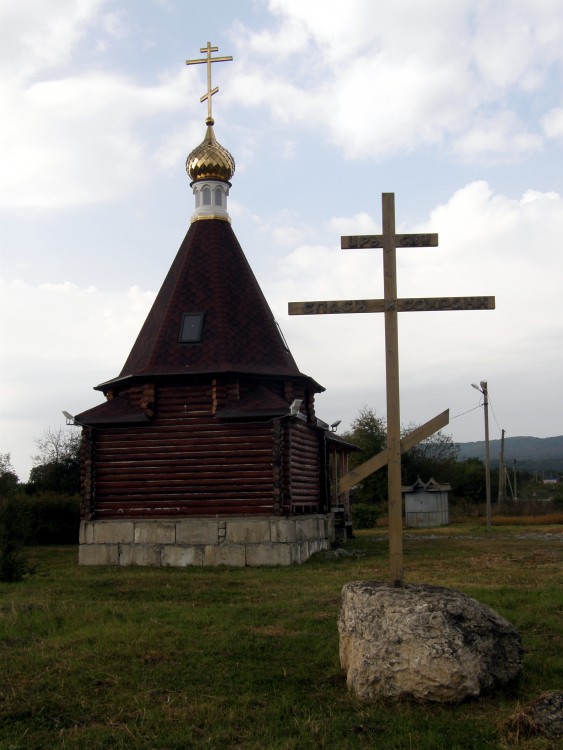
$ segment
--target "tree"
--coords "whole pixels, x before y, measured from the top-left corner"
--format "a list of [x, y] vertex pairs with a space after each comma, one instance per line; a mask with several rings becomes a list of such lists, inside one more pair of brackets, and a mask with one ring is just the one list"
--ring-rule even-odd
[[[364, 405], [360, 410], [359, 415], [352, 423], [350, 430], [342, 434], [343, 438], [359, 447], [362, 451], [350, 454], [349, 467], [353, 469], [386, 448], [387, 439], [386, 434], [386, 423], [384, 419], [377, 417], [375, 411]], [[387, 499], [387, 470], [384, 468], [363, 479], [354, 490], [354, 503], [385, 503]]]
[[[449, 482], [452, 472], [452, 468], [455, 463], [458, 452], [458, 448], [454, 445], [452, 437], [442, 432], [438, 431], [402, 455], [402, 476], [404, 484], [413, 484], [419, 476], [424, 482], [433, 477], [439, 482]], [[411, 432], [415, 426], [411, 424], [405, 432]]]
[[11, 464], [11, 458], [10, 453], [0, 454], [0, 497], [6, 497], [12, 494], [18, 486], [19, 479]]
[[56, 430], [47, 429], [40, 437], [34, 439], [39, 452], [31, 458], [35, 464], [30, 473], [29, 487], [32, 492], [43, 491], [52, 491], [64, 494], [74, 494], [80, 492], [80, 453], [81, 439], [80, 432], [71, 428], [67, 430], [60, 428]]

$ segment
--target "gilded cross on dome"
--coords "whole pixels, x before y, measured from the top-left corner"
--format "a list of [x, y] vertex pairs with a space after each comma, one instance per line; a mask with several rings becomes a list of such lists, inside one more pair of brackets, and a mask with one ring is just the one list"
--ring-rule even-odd
[[186, 65], [207, 63], [207, 93], [200, 98], [200, 102], [208, 101], [208, 109], [207, 124], [213, 124], [212, 109], [212, 96], [219, 91], [219, 87], [212, 88], [212, 76], [211, 69], [212, 63], [224, 61], [233, 61], [233, 56], [212, 57], [212, 53], [218, 51], [218, 47], [212, 47], [210, 41], [205, 48], [200, 48], [200, 52], [207, 55], [205, 59], [186, 60]]

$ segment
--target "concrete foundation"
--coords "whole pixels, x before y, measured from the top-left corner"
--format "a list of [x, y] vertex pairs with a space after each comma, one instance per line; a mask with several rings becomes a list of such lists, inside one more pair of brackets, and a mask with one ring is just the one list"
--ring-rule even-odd
[[82, 521], [80, 529], [79, 565], [160, 566], [184, 567], [189, 566], [284, 566], [303, 562], [316, 552], [329, 549], [334, 537], [333, 514], [292, 517], [262, 517], [159, 519], [121, 519]]

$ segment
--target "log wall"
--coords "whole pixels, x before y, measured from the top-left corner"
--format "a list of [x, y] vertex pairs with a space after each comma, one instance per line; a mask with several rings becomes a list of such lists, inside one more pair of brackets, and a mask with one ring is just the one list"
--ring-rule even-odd
[[[86, 428], [83, 437], [82, 517], [87, 520], [92, 518], [233, 515], [271, 515], [317, 513], [326, 511], [322, 436], [319, 431], [298, 420], [274, 419], [267, 421], [217, 421], [214, 415], [219, 405], [236, 402], [249, 385], [235, 379], [203, 378], [180, 384], [133, 386], [121, 392], [108, 394], [110, 399], [119, 398], [144, 411], [151, 420], [146, 424]], [[314, 411], [313, 400], [309, 394], [287, 382], [270, 385], [287, 399], [304, 398], [304, 412]]]
[[284, 457], [284, 478], [286, 506], [285, 510], [291, 514], [324, 512], [323, 474], [323, 465], [322, 458], [324, 449], [319, 431], [308, 427], [305, 423], [298, 421], [286, 423], [285, 432]]
[[274, 507], [273, 484], [272, 423], [213, 423], [212, 410], [217, 397], [218, 384], [209, 382], [197, 385], [158, 388], [156, 396], [157, 417], [149, 425], [94, 429], [94, 458], [95, 516], [99, 518], [121, 516], [172, 516], [273, 513]]

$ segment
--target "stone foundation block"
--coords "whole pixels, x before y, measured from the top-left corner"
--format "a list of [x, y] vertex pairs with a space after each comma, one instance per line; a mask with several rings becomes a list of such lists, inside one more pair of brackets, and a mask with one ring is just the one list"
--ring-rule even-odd
[[228, 519], [226, 527], [226, 541], [231, 544], [254, 544], [270, 541], [270, 524], [268, 519], [262, 520], [258, 520], [252, 519], [251, 523], [243, 519], [232, 520]]
[[157, 567], [161, 565], [161, 548], [157, 545], [141, 545], [134, 544], [130, 545], [120, 545], [119, 564], [122, 566], [138, 566]]
[[188, 519], [190, 520], [176, 522], [176, 543], [181, 544], [192, 544], [197, 545], [216, 544], [219, 539], [219, 521], [214, 519]]
[[223, 565], [237, 567], [244, 567], [246, 564], [246, 549], [244, 545], [224, 545], [220, 546], [214, 545], [204, 547], [203, 560], [203, 565], [208, 566], [218, 566]]
[[246, 565], [251, 567], [266, 566], [287, 566], [298, 560], [293, 560], [292, 551], [292, 546], [289, 544], [277, 544], [266, 543], [248, 546], [246, 552]]
[[132, 521], [97, 521], [93, 523], [93, 542], [99, 544], [123, 543], [125, 544], [134, 542], [134, 529], [135, 523]]
[[176, 524], [173, 522], [167, 522], [151, 520], [145, 521], [135, 521], [134, 542], [137, 544], [173, 544], [176, 540]]
[[107, 544], [81, 544], [79, 548], [79, 564], [87, 566], [110, 566], [119, 564], [119, 548], [117, 544], [113, 545]]
[[297, 536], [296, 531], [296, 527], [294, 519], [274, 518], [269, 520], [270, 528], [270, 536], [269, 538], [272, 543], [292, 543], [296, 542]]
[[94, 523], [90, 521], [81, 521], [79, 529], [79, 542], [81, 545], [86, 544], [94, 544]]
[[167, 545], [162, 547], [161, 556], [161, 565], [166, 566], [178, 567], [199, 566], [203, 565], [203, 548], [195, 546], [187, 546]]

